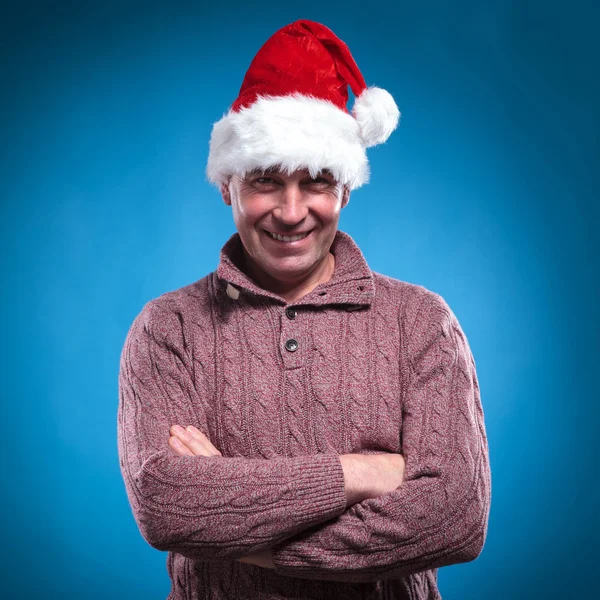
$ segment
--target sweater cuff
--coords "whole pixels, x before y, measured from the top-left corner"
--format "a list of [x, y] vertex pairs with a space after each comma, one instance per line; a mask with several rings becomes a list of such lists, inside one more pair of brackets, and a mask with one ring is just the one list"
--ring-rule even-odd
[[294, 458], [294, 479], [298, 484], [297, 499], [300, 505], [296, 515], [298, 525], [305, 528], [313, 524], [322, 522], [335, 517], [343, 513], [346, 507], [346, 495], [343, 469], [338, 454], [317, 454], [315, 455], [299, 456]]
[[[344, 474], [341, 462], [337, 454], [319, 454], [315, 455], [294, 457], [294, 476], [299, 484], [298, 498], [300, 502], [300, 507], [296, 514], [297, 523], [303, 530], [313, 525], [325, 522], [343, 514], [346, 508], [347, 501], [346, 496]], [[294, 561], [284, 557], [287, 539], [272, 548], [273, 561], [277, 571], [283, 574], [285, 565], [294, 566]], [[283, 547], [280, 551], [277, 546]]]

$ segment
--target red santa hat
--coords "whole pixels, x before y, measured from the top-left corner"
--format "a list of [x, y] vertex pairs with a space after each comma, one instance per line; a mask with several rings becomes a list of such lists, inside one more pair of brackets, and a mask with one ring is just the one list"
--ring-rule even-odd
[[[284, 27], [271, 36], [255, 56], [245, 76], [238, 96], [227, 114], [213, 126], [207, 169], [208, 180], [219, 186], [227, 181], [232, 174], [243, 175], [258, 168], [279, 167], [289, 173], [305, 167], [314, 178], [323, 169], [331, 171], [337, 181], [354, 190], [369, 180], [369, 169], [365, 149], [386, 141], [398, 124], [400, 113], [391, 95], [381, 88], [367, 86], [346, 44], [324, 25], [306, 20], [299, 20]], [[356, 99], [351, 113], [346, 109], [349, 85]]]

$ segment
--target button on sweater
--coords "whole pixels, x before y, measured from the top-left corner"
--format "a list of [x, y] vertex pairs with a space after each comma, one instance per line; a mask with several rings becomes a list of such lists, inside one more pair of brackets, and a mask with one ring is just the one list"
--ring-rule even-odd
[[[331, 250], [335, 257], [334, 276], [291, 305], [278, 295], [261, 288], [245, 274], [241, 240], [235, 233], [223, 247], [216, 271], [191, 284], [147, 302], [131, 325], [121, 353], [119, 379], [118, 444], [121, 470], [134, 517], [142, 536], [153, 548], [168, 552], [167, 569], [173, 585], [168, 599], [441, 599], [437, 584], [437, 568], [477, 559], [485, 542], [491, 498], [491, 478], [484, 418], [473, 355], [457, 318], [441, 296], [420, 286], [372, 272], [351, 236], [337, 230]], [[402, 453], [406, 462], [405, 480], [395, 491], [346, 507], [342, 453]], [[195, 425], [221, 451], [222, 457], [176, 456], [167, 445], [171, 425]], [[271, 547], [275, 569], [262, 568], [235, 560]]]

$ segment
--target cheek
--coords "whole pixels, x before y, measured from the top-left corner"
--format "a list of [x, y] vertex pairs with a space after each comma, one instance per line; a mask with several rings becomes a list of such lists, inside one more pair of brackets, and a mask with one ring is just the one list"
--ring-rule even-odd
[[238, 223], [246, 225], [246, 226], [251, 225], [262, 218], [269, 210], [267, 203], [258, 198], [248, 198], [243, 201], [239, 201], [235, 204], [233, 212], [234, 220]]
[[330, 223], [338, 220], [340, 215], [341, 209], [341, 205], [340, 201], [336, 199], [335, 201], [330, 201], [327, 205], [322, 212], [322, 219], [327, 222]]

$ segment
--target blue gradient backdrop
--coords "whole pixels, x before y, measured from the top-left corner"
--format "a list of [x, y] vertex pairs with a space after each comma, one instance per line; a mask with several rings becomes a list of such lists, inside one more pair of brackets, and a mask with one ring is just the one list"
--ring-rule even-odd
[[599, 72], [598, 11], [593, 4], [513, 1], [401, 3], [304, 2], [300, 8], [264, 1], [258, 8], [233, 0], [227, 3], [29, 3], [19, 10], [4, 4], [1, 22], [1, 203], [4, 340], [2, 347], [5, 470], [2, 499], [2, 598], [166, 599], [169, 589], [165, 555], [145, 544], [132, 517], [119, 470], [116, 437], [118, 359], [128, 327], [147, 300], [199, 279], [217, 266], [219, 248], [234, 230], [230, 212], [203, 176], [211, 128], [232, 103], [251, 58], [270, 33], [299, 17], [320, 20], [348, 43], [369, 84], [385, 87], [396, 97], [403, 122], [386, 145], [371, 149], [372, 183], [353, 194], [339, 225], [356, 239], [373, 269], [438, 291], [452, 307], [467, 334], [476, 359], [489, 440], [493, 480], [492, 507], [486, 547], [477, 561], [439, 570], [443, 599], [557, 599], [593, 596], [598, 545], [597, 407], [598, 315]]

